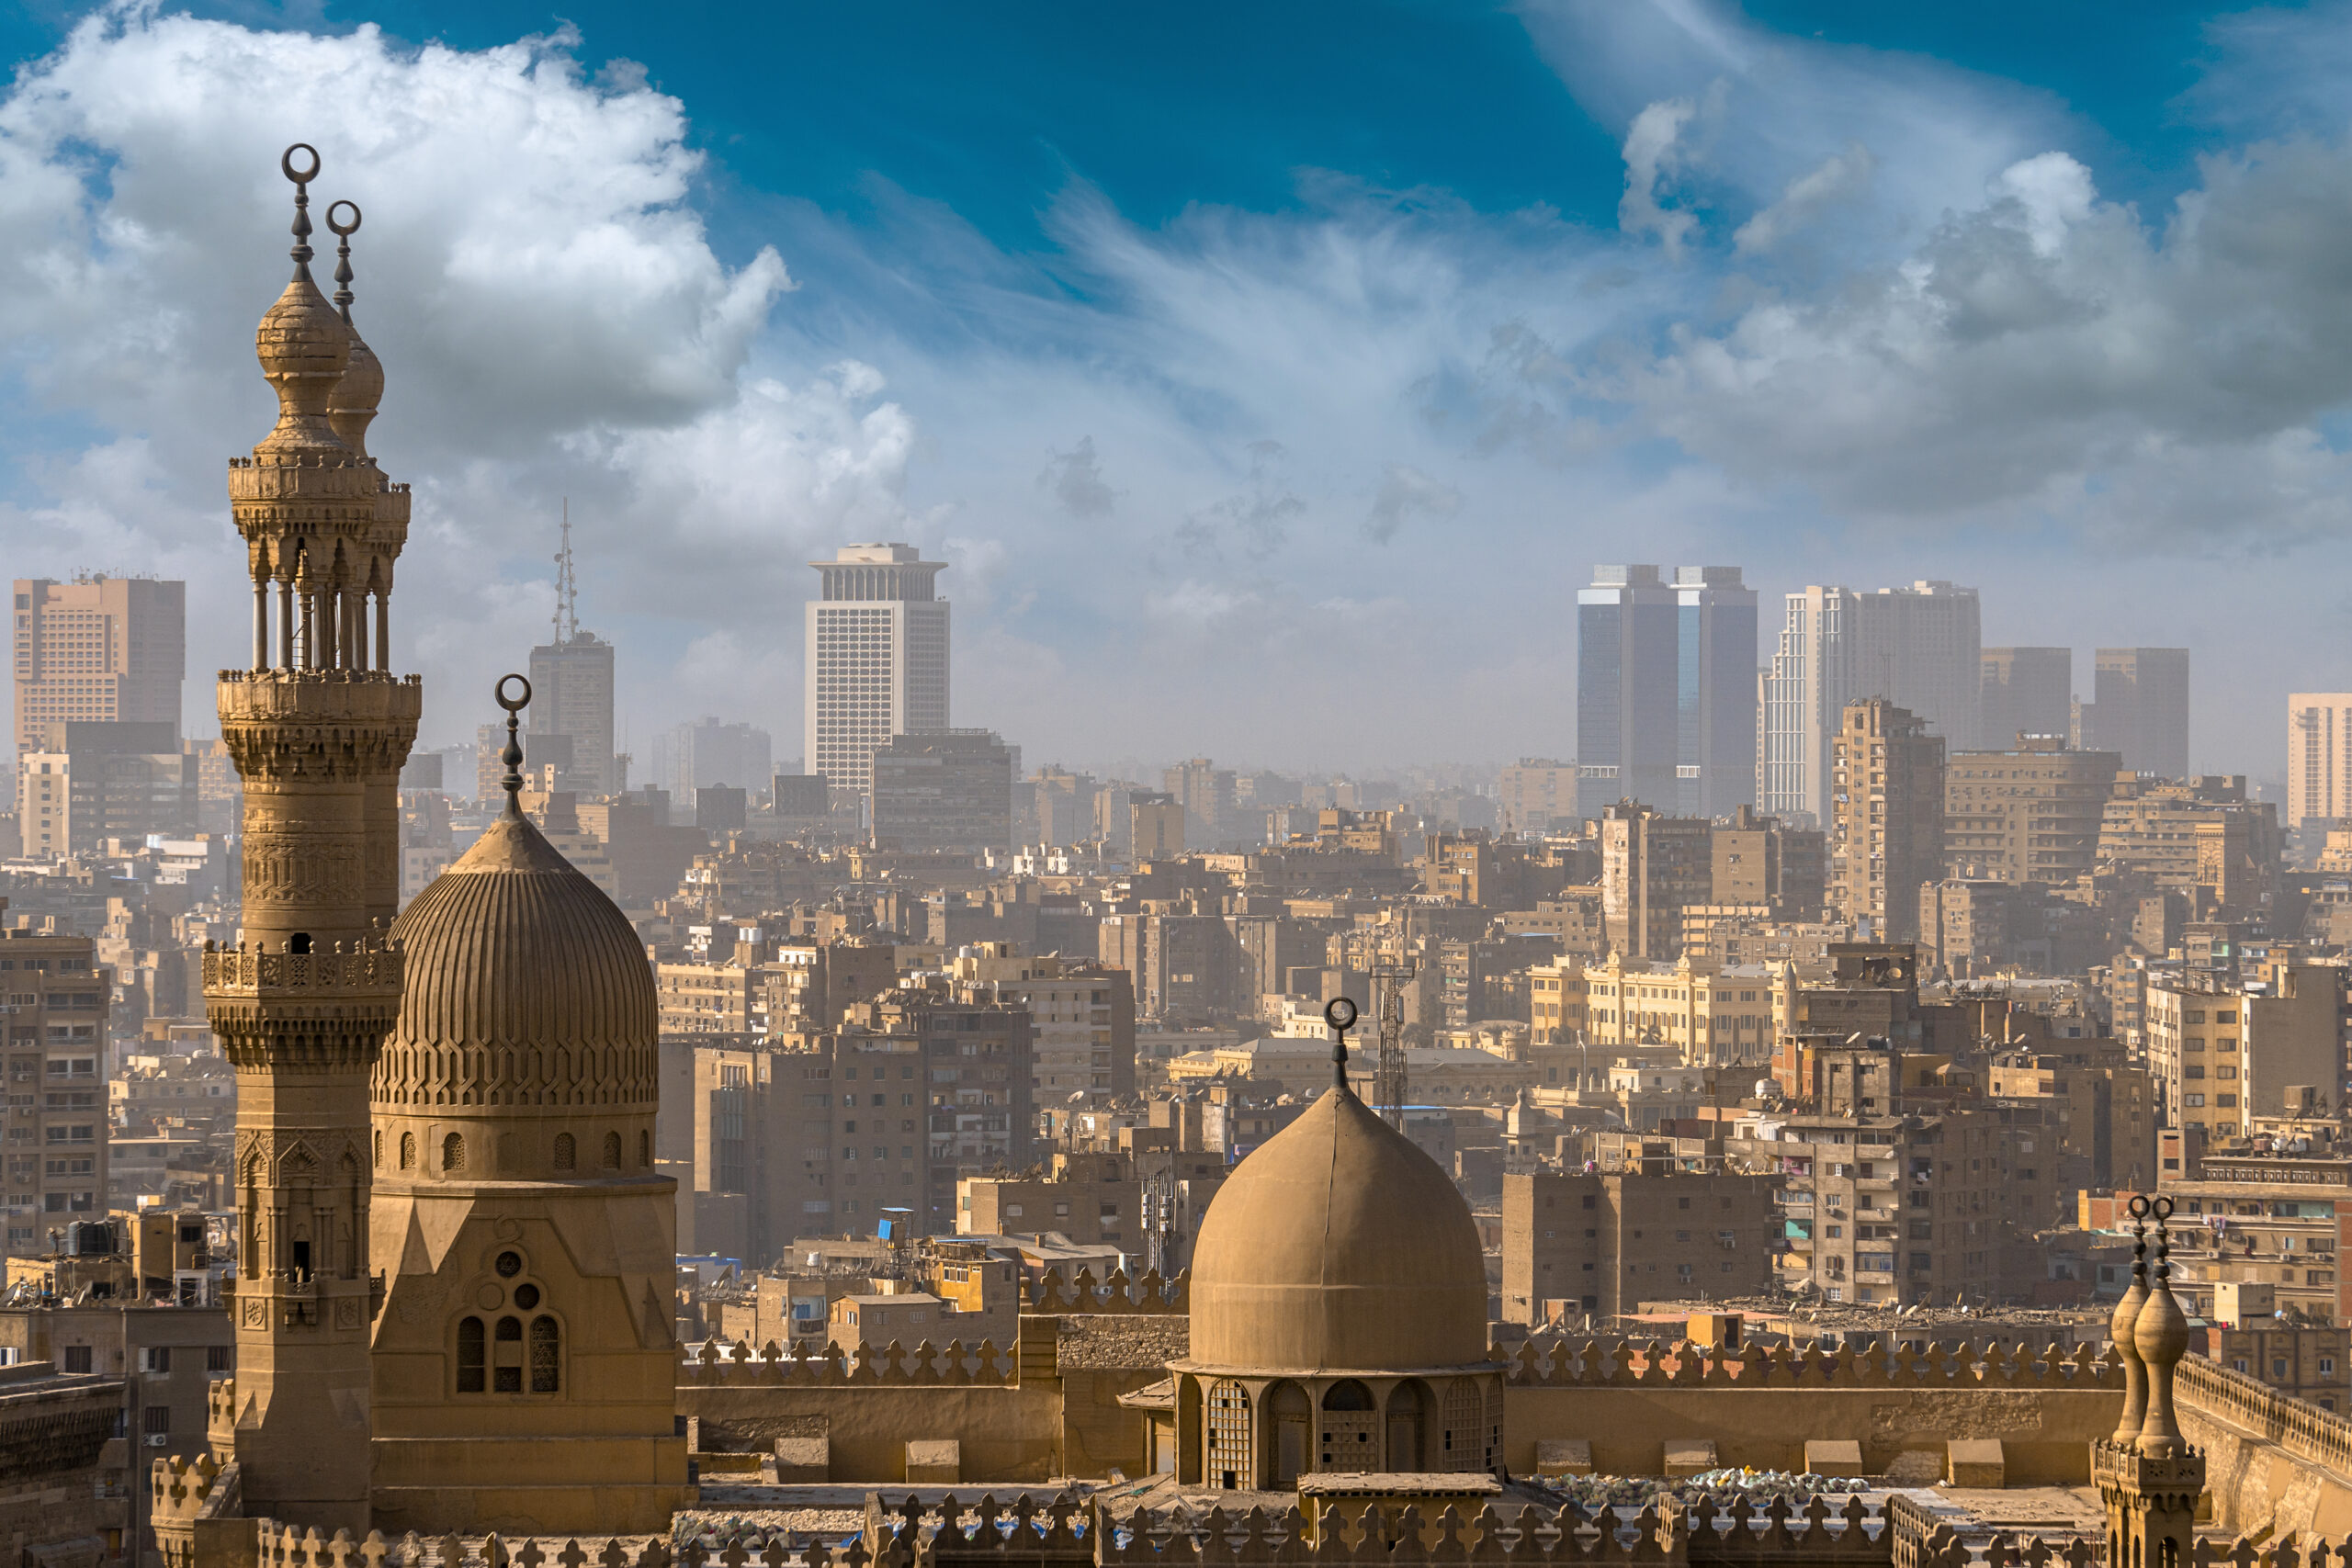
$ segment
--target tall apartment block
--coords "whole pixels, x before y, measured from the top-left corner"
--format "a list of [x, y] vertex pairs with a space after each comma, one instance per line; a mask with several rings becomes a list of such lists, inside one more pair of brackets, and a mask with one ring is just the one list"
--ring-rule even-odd
[[42, 750], [50, 724], [63, 722], [169, 722], [177, 735], [186, 661], [185, 583], [147, 579], [91, 577], [74, 581], [16, 580], [14, 672], [17, 750], [23, 752]]
[[1951, 752], [1947, 757], [1945, 789], [1945, 854], [1954, 877], [2018, 883], [2071, 884], [2096, 868], [2104, 814], [2122, 763], [2117, 752], [2072, 750], [2061, 737], [2031, 732], [2010, 750]]
[[549, 751], [546, 739], [558, 735], [570, 738], [570, 760], [559, 777], [560, 786], [592, 798], [619, 792], [615, 775], [615, 648], [578, 626], [576, 581], [567, 518], [558, 556], [558, 602], [552, 642], [531, 649], [527, 672], [532, 689], [526, 754]]
[[1985, 750], [2005, 751], [2016, 746], [2018, 735], [2067, 737], [2072, 733], [2072, 649], [2047, 647], [1983, 648], [1981, 657], [1981, 687], [1978, 744]]
[[2183, 648], [2103, 648], [2096, 650], [2094, 698], [2081, 712], [2077, 743], [2086, 749], [2120, 752], [2126, 768], [2168, 779], [2188, 778], [2189, 720], [2189, 651]]
[[104, 1059], [111, 983], [108, 974], [96, 965], [94, 939], [14, 927], [0, 932], [0, 989], [6, 993], [6, 1063], [8, 1094], [6, 1148], [6, 1256], [31, 1257], [60, 1250], [51, 1234], [79, 1219], [104, 1220], [107, 1212], [107, 1085]]
[[1629, 799], [1683, 815], [1723, 814], [1754, 800], [1756, 595], [1741, 582], [1739, 568], [1682, 567], [1669, 584], [1656, 565], [1602, 565], [1577, 595], [1577, 813], [1594, 818], [1610, 804]]
[[1944, 874], [1945, 748], [1943, 739], [1928, 733], [1922, 719], [1882, 697], [1849, 703], [1833, 749], [1831, 810], [1828, 828], [1829, 901], [1849, 919], [1869, 926], [1858, 941], [1906, 942], [1917, 936], [1918, 888]]
[[992, 850], [1003, 854], [1012, 849], [1014, 754], [995, 733], [982, 729], [911, 733], [892, 738], [876, 750], [872, 761], [871, 827], [876, 844], [905, 851], [975, 854]]
[[1831, 816], [1831, 753], [1849, 703], [1883, 697], [1903, 707], [1955, 750], [1976, 745], [1984, 679], [1977, 592], [1940, 581], [1921, 581], [1906, 587], [1865, 593], [1837, 586], [1813, 586], [1787, 596], [1775, 651], [1762, 683], [1765, 733], [1761, 749], [1760, 806], [1774, 815], [1826, 825]]
[[820, 576], [820, 595], [806, 606], [804, 768], [826, 778], [831, 788], [863, 797], [871, 788], [873, 751], [894, 735], [949, 728], [949, 604], [935, 595], [935, 579], [946, 563], [922, 560], [911, 546], [892, 543], [844, 545], [832, 560], [808, 563]]
[[2289, 696], [2287, 826], [2290, 831], [2300, 829], [2307, 821], [2334, 822], [2352, 818], [2352, 693], [2299, 693]]

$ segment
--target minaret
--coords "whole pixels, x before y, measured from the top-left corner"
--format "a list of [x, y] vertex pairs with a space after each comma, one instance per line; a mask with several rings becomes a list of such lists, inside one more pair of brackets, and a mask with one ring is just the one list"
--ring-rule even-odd
[[2151, 1276], [2143, 1282], [2143, 1263], [2136, 1263], [2132, 1295], [2143, 1295], [2128, 1323], [2121, 1304], [2112, 1321], [2119, 1353], [2126, 1358], [2127, 1376], [2135, 1361], [2144, 1370], [2127, 1387], [2126, 1427], [2136, 1405], [2143, 1412], [2135, 1432], [2120, 1427], [2110, 1439], [2093, 1445], [2093, 1476], [2106, 1504], [2109, 1568], [2166, 1568], [2188, 1562], [2194, 1544], [2196, 1509], [2206, 1481], [2206, 1455], [2187, 1444], [2178, 1428], [2174, 1395], [2174, 1373], [2188, 1345], [2188, 1318], [2171, 1291], [2168, 1224], [2174, 1205], [2168, 1197], [2135, 1196], [2129, 1205], [2138, 1236], [2144, 1237], [2144, 1221], [2153, 1215], [2156, 1222], [2156, 1258]]
[[[381, 387], [380, 368], [311, 279], [307, 185], [320, 171], [316, 152], [298, 143], [280, 164], [296, 187], [292, 279], [257, 328], [257, 356], [281, 403], [277, 425], [249, 457], [230, 459], [230, 491], [235, 525], [246, 544], [254, 600], [253, 667], [220, 672], [217, 700], [224, 741], [243, 783], [243, 931], [235, 947], [207, 948], [204, 979], [209, 1021], [239, 1078], [235, 1148], [240, 1267], [235, 1296], [236, 1374], [217, 1391], [232, 1417], [244, 1512], [298, 1526], [366, 1530], [370, 1493], [368, 1326], [383, 1287], [368, 1256], [369, 1073], [399, 1010], [401, 958], [384, 934], [397, 897], [396, 811], [384, 813], [418, 726], [421, 683], [388, 671], [390, 570], [406, 532], [407, 493], [390, 485], [359, 446]], [[354, 208], [337, 277], [349, 283], [347, 235], [358, 227]]]

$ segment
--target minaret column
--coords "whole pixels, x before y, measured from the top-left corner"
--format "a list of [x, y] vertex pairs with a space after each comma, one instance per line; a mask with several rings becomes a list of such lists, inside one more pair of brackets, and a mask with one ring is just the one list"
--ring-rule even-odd
[[[389, 913], [372, 885], [371, 807], [393, 788], [416, 731], [422, 692], [416, 678], [358, 671], [338, 542], [377, 534], [385, 483], [372, 462], [345, 443], [328, 417], [356, 340], [311, 279], [307, 183], [317, 172], [316, 153], [297, 146], [283, 165], [297, 186], [293, 279], [259, 325], [256, 353], [281, 402], [277, 428], [229, 473], [232, 513], [256, 566], [256, 669], [221, 671], [217, 694], [223, 742], [243, 783], [243, 927], [238, 943], [209, 946], [203, 960], [207, 1014], [238, 1079], [233, 1175], [243, 1246], [233, 1303], [237, 1374], [215, 1383], [216, 1439], [228, 1439], [239, 1469], [245, 1514], [326, 1533], [369, 1529], [372, 1474], [369, 1343], [383, 1283], [371, 1269], [367, 1246], [372, 1162], [368, 1077], [400, 1007], [401, 958], [374, 925]], [[266, 600], [274, 577], [281, 601], [277, 662], [269, 666]], [[397, 822], [385, 839], [397, 878]]]

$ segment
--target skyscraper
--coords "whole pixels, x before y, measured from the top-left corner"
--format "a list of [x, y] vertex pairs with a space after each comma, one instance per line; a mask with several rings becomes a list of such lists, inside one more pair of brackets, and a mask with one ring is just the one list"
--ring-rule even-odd
[[185, 582], [100, 576], [73, 581], [16, 580], [14, 662], [16, 739], [18, 752], [40, 750], [50, 724], [62, 722], [169, 722], [178, 735], [186, 658]]
[[731, 786], [755, 792], [769, 788], [774, 773], [771, 737], [765, 730], [751, 725], [723, 722], [712, 716], [676, 726], [656, 737], [653, 780], [670, 791], [673, 802], [692, 804], [699, 790], [715, 786]]
[[2071, 649], [2042, 647], [1983, 648], [1982, 651], [1978, 750], [2005, 752], [2016, 747], [2018, 735], [2069, 737], [2072, 707]]
[[2094, 701], [2084, 708], [2077, 743], [2085, 749], [2111, 750], [2121, 754], [2125, 768], [2174, 780], [2188, 776], [2189, 655], [2188, 649], [2149, 648], [2102, 648], [2096, 650]]
[[571, 759], [560, 783], [583, 795], [599, 796], [616, 792], [614, 777], [615, 680], [614, 648], [577, 626], [576, 584], [567, 517], [562, 525], [562, 546], [555, 558], [559, 571], [553, 642], [531, 649], [528, 672], [533, 691], [526, 753], [535, 757], [548, 750], [537, 742], [546, 736], [561, 735], [571, 738]]
[[1758, 603], [1756, 592], [1743, 584], [1739, 567], [1679, 567], [1676, 571], [1678, 815], [1713, 818], [1726, 815], [1756, 800]]
[[2292, 831], [2313, 820], [2332, 822], [2352, 819], [2352, 693], [2311, 694], [2299, 692], [2289, 698], [2287, 828]]
[[1627, 798], [1666, 808], [1678, 799], [1679, 691], [1677, 596], [1655, 565], [1597, 565], [1592, 584], [1577, 592], [1577, 811], [1587, 818], [1598, 818], [1604, 807]]
[[804, 767], [826, 778], [831, 788], [864, 796], [871, 790], [874, 750], [897, 734], [946, 729], [949, 723], [949, 604], [935, 596], [935, 579], [946, 563], [925, 561], [910, 545], [876, 543], [842, 546], [833, 560], [809, 563], [820, 575], [820, 596], [808, 603], [806, 621], [804, 726]]
[[1761, 786], [1763, 809], [1827, 826], [1829, 820], [1831, 755], [1847, 704], [1871, 696], [1892, 699], [1952, 749], [1972, 747], [1978, 731], [1983, 677], [1977, 591], [1939, 581], [1922, 581], [1904, 588], [1864, 593], [1836, 586], [1814, 586], [1788, 596], [1771, 666], [1764, 682], [1765, 730]]

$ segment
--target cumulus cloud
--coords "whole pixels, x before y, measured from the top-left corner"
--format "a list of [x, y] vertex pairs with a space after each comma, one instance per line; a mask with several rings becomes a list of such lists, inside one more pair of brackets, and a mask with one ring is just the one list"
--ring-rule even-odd
[[1696, 106], [1689, 98], [1674, 98], [1647, 105], [1634, 118], [1623, 143], [1626, 187], [1619, 208], [1620, 227], [1630, 235], [1657, 235], [1668, 257], [1678, 257], [1698, 222], [1691, 213], [1668, 209], [1661, 203], [1661, 189], [1682, 163], [1679, 145], [1683, 130], [1696, 113]]

